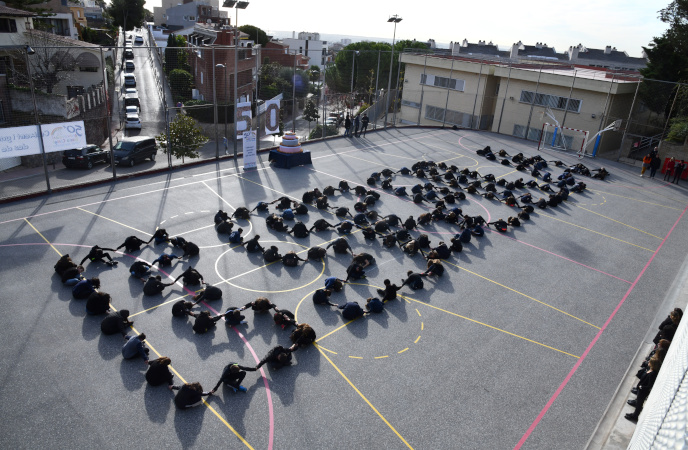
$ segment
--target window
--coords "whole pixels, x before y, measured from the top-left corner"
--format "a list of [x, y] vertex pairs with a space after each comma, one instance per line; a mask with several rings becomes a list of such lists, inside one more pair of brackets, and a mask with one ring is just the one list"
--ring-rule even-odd
[[17, 31], [16, 23], [14, 19], [4, 18], [0, 18], [0, 32], [5, 33], [16, 33]]
[[196, 17], [194, 16], [189, 16], [188, 19], [190, 21], [195, 21], [196, 19]]
[[463, 92], [465, 88], [465, 81], [463, 80], [451, 78], [437, 76], [424, 74], [421, 74], [421, 78], [420, 85], [428, 85], [448, 89], [455, 90]]
[[580, 99], [576, 99], [551, 95], [522, 90], [519, 102], [541, 106], [548, 107], [552, 109], [567, 110], [571, 112], [579, 113], [581, 108], [582, 101]]
[[401, 104], [404, 106], [412, 107], [413, 108], [420, 109], [421, 105], [420, 103], [414, 102], [407, 100], [402, 99]]
[[0, 100], [0, 123], [2, 123], [6, 122], [4, 110], [4, 104], [2, 100]]
[[459, 112], [460, 111], [448, 110], [427, 104], [425, 112], [425, 118], [429, 120], [440, 122], [446, 122], [447, 124], [451, 124], [467, 128], [471, 126], [471, 114]]

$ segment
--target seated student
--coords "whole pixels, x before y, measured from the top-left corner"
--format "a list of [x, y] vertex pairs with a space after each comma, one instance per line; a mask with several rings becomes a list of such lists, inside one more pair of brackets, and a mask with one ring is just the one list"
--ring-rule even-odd
[[142, 240], [134, 235], [127, 237], [123, 243], [114, 250], [117, 251], [124, 247], [127, 252], [139, 251], [142, 245], [147, 245], [147, 242]]
[[245, 316], [241, 314], [240, 308], [234, 307], [229, 307], [223, 315], [225, 319], [226, 326], [235, 326], [241, 324], [246, 324]]
[[180, 318], [189, 316], [196, 317], [196, 314], [191, 311], [195, 303], [183, 300], [179, 300], [173, 304], [172, 309], [172, 316]]
[[95, 315], [104, 314], [108, 312], [110, 308], [110, 304], [111, 298], [109, 294], [102, 292], [94, 292], [89, 295], [86, 304], [86, 310], [87, 314], [91, 315]]
[[398, 187], [394, 188], [394, 191], [395, 195], [400, 196], [407, 196], [406, 187], [402, 186], [400, 187]]
[[390, 227], [387, 221], [385, 220], [378, 220], [374, 225], [374, 231], [379, 234], [383, 234], [388, 232], [390, 231]]
[[411, 170], [406, 167], [403, 167], [395, 173], [401, 173], [403, 175], [409, 175], [411, 172]]
[[298, 261], [308, 262], [308, 259], [304, 259], [299, 257], [294, 251], [290, 251], [285, 254], [282, 258], [282, 262], [284, 266], [291, 267], [295, 267], [298, 265]]
[[321, 196], [316, 199], [316, 208], [319, 209], [324, 210], [329, 208], [328, 198], [325, 196]]
[[183, 252], [182, 258], [186, 257], [188, 258], [196, 256], [198, 256], [200, 251], [199, 247], [194, 243], [187, 241], [182, 246]]
[[362, 233], [364, 237], [364, 239], [369, 240], [374, 240], [377, 238], [377, 234], [374, 229], [370, 227], [362, 226], [357, 225], [358, 228], [362, 230]]
[[129, 269], [131, 276], [139, 279], [145, 283], [146, 279], [145, 277], [150, 274], [151, 270], [151, 265], [144, 261], [138, 260], [133, 263]]
[[331, 289], [317, 289], [314, 293], [312, 298], [314, 304], [319, 305], [324, 304], [332, 306], [339, 306], [329, 300], [331, 295], [332, 291]]
[[353, 217], [350, 212], [349, 208], [345, 207], [337, 207], [334, 211], [335, 216], [340, 217], [350, 216]]
[[360, 306], [357, 302], [348, 302], [343, 305], [340, 305], [338, 308], [342, 310], [342, 315], [345, 320], [351, 321], [356, 319], [365, 315], [365, 312]]
[[412, 238], [411, 237], [409, 231], [405, 229], [401, 229], [396, 232], [395, 235], [396, 240], [401, 243], [402, 242], [407, 241]]
[[163, 253], [156, 259], [151, 263], [151, 266], [158, 264], [160, 268], [167, 267], [171, 267], [172, 263], [175, 259], [182, 259], [182, 258], [174, 254], [167, 254]]
[[404, 242], [399, 242], [399, 245], [403, 252], [409, 255], [409, 256], [413, 256], [417, 254], [420, 248], [417, 243], [415, 239], [411, 239], [411, 240]]
[[232, 389], [236, 393], [237, 391], [246, 392], [247, 390], [241, 383], [246, 375], [246, 371], [256, 371], [256, 368], [242, 366], [235, 362], [231, 362], [224, 368], [219, 380], [215, 386], [210, 392], [210, 394], [214, 394], [220, 386], [222, 384]]
[[280, 345], [277, 345], [269, 351], [267, 355], [257, 364], [256, 369], [260, 368], [267, 363], [269, 363], [273, 369], [277, 370], [281, 368], [292, 364], [292, 353], [296, 348], [296, 344], [289, 348], [285, 348]]
[[159, 386], [163, 384], [167, 384], [168, 388], [172, 390], [174, 376], [169, 367], [171, 363], [171, 359], [166, 356], [161, 356], [163, 357], [149, 361], [149, 365], [145, 375], [146, 381], [152, 386]]
[[383, 244], [385, 247], [390, 248], [396, 245], [397, 244], [397, 240], [394, 234], [387, 234], [389, 235], [384, 235], [382, 238]]
[[521, 224], [520, 220], [516, 217], [510, 217], [512, 216], [508, 217], [507, 222], [510, 226], [515, 227], [520, 227], [521, 225]]
[[371, 206], [375, 205], [375, 204], [379, 198], [378, 195], [380, 195], [373, 191], [368, 191], [370, 192], [374, 192], [376, 195], [373, 195], [369, 194], [364, 197], [363, 201], [367, 206]]
[[350, 186], [349, 186], [347, 181], [343, 180], [341, 180], [338, 185], [340, 192], [344, 193], [349, 191], [350, 190]]
[[178, 409], [186, 409], [198, 406], [204, 402], [202, 397], [212, 395], [210, 392], [204, 392], [201, 383], [195, 382], [193, 383], [186, 383], [182, 386], [173, 386], [169, 389], [180, 391], [176, 395], [174, 401], [175, 404]]
[[285, 209], [284, 209], [281, 216], [283, 220], [293, 220], [295, 216], [294, 213], [294, 212], [291, 208], [287, 208]]
[[297, 325], [295, 329], [291, 332], [290, 338], [293, 344], [298, 347], [306, 347], [316, 341], [317, 336], [310, 324], [302, 323]]
[[384, 280], [385, 289], [378, 289], [377, 292], [382, 298], [382, 301], [388, 301], [396, 299], [397, 292], [400, 288], [390, 282], [389, 278]]
[[155, 276], [150, 276], [144, 285], [143, 291], [144, 295], [149, 296], [153, 296], [161, 293], [164, 289], [166, 287], [173, 285], [174, 283], [165, 284], [167, 283], [162, 283], [160, 274]]
[[113, 261], [113, 260], [109, 254], [103, 251], [117, 251], [109, 248], [102, 248], [96, 245], [91, 248], [89, 252], [82, 260], [79, 265], [83, 265], [86, 260], [90, 260], [90, 262], [104, 262], [102, 258], [106, 258], [108, 261], [105, 263], [110, 266], [113, 266], [117, 264], [117, 261]]
[[241, 235], [243, 231], [242, 227], [237, 229], [229, 234], [228, 242], [234, 244], [242, 244], [243, 240], [243, 238]]
[[363, 268], [365, 268], [371, 265], [375, 264], [375, 258], [371, 255], [367, 253], [363, 252], [358, 254], [353, 254], [353, 262], [358, 264]]
[[261, 251], [259, 252], [264, 252], [265, 249], [261, 246], [260, 245], [258, 241], [260, 239], [260, 235], [255, 235], [254, 237], [247, 241], [243, 242], [242, 243], [241, 245], [245, 246], [247, 252], [251, 253]]
[[545, 198], [541, 198], [537, 201], [536, 206], [537, 204], [538, 208], [545, 209], [547, 206], [547, 201]]
[[295, 202], [295, 206], [293, 210], [294, 215], [301, 215], [308, 214], [309, 211], [307, 206], [303, 203], [299, 203]]
[[352, 230], [354, 225], [353, 223], [346, 220], [340, 222], [337, 227], [337, 231], [341, 234], [350, 234]]
[[269, 263], [281, 260], [282, 256], [279, 252], [278, 248], [275, 246], [271, 246], [270, 248], [266, 249], [263, 253], [263, 255], [265, 262]]
[[288, 232], [288, 226], [284, 224], [283, 218], [281, 217], [280, 216], [277, 220], [272, 223], [272, 229], [279, 232]]
[[482, 227], [480, 225], [476, 225], [471, 231], [471, 234], [475, 236], [480, 237], [484, 236], [484, 231]]
[[72, 260], [69, 254], [64, 254], [66, 255], [61, 256], [57, 263], [54, 266], [55, 271], [58, 275], [62, 276], [65, 270], [71, 268], [75, 268], [78, 266]]
[[387, 178], [383, 180], [381, 184], [381, 188], [385, 190], [392, 189], [393, 189], [392, 180], [391, 178]]
[[[403, 224], [404, 228], [409, 231], [416, 228], [417, 224], [413, 216], [409, 216], [405, 221]], [[399, 239], [398, 237], [397, 235], [397, 239]]]
[[364, 203], [360, 201], [354, 204], [354, 210], [357, 212], [361, 213], [365, 213], [367, 210], [367, 205]]
[[408, 284], [411, 289], [416, 290], [423, 288], [423, 282], [422, 278], [424, 275], [420, 273], [415, 273], [410, 270], [407, 273], [407, 280], [402, 280], [402, 284], [400, 288]]
[[147, 243], [149, 244], [150, 242], [155, 241], [155, 245], [156, 245], [169, 242], [169, 235], [166, 230], [167, 229], [158, 228], [155, 232], [151, 238]]
[[123, 337], [128, 341], [122, 346], [122, 354], [125, 359], [132, 359], [138, 356], [142, 357], [145, 364], [148, 364], [149, 359], [148, 357], [149, 349], [145, 345], [146, 334], [142, 333], [136, 336], [125, 335], [127, 336]]
[[211, 316], [209, 311], [201, 311], [196, 317], [193, 327], [194, 332], [198, 334], [202, 334], [207, 332], [216, 327], [216, 322], [222, 319], [223, 315]]
[[185, 271], [173, 280], [172, 284], [176, 283], [181, 277], [183, 282], [183, 283], [187, 285], [196, 285], [200, 284], [204, 282], [203, 276], [195, 269], [190, 265]]
[[326, 250], [333, 246], [334, 253], [351, 253], [353, 256], [353, 251], [345, 237], [341, 237], [331, 242], [331, 243], [326, 246]]
[[427, 276], [436, 275], [439, 277], [443, 276], [445, 270], [444, 267], [439, 259], [434, 259], [430, 258], [427, 262], [427, 270], [421, 274]]
[[280, 220], [280, 217], [274, 213], [266, 217], [265, 222], [267, 227], [271, 229], [273, 229], [276, 222]]
[[82, 274], [85, 270], [83, 266], [79, 265], [79, 266], [70, 267], [62, 272], [61, 276], [61, 280], [64, 285], [69, 286], [74, 286], [80, 281], [84, 279]]
[[343, 288], [343, 284], [344, 280], [339, 279], [336, 277], [329, 277], [324, 280], [326, 290], [327, 289], [331, 289], [335, 292], [340, 292]]
[[460, 235], [456, 235], [450, 239], [451, 244], [450, 249], [455, 252], [462, 252], [463, 248], [463, 247], [462, 243], [460, 239]]
[[232, 231], [234, 224], [233, 222], [229, 221], [223, 221], [217, 224], [216, 223], [215, 229], [218, 234], [230, 234]]
[[550, 172], [545, 172], [542, 176], [543, 181], [547, 182], [551, 182], [552, 181], [552, 177]]
[[488, 228], [490, 225], [494, 225], [495, 229], [500, 232], [502, 232], [502, 233], [507, 231], [507, 222], [500, 218], [499, 219], [493, 222], [488, 223]]
[[382, 301], [380, 299], [371, 297], [367, 299], [366, 308], [368, 312], [375, 313], [381, 313], [384, 309], [384, 305]]
[[401, 224], [401, 220], [398, 215], [393, 214], [381, 217], [385, 220], [389, 227], [397, 227]]
[[591, 176], [597, 179], [604, 180], [609, 174], [609, 172], [603, 167], [599, 168], [601, 169], [594, 169], [590, 172], [598, 172]]
[[211, 285], [205, 285], [207, 286], [192, 298], [196, 304], [202, 301], [212, 301], [221, 300], [223, 293], [221, 289], [215, 286]]
[[428, 213], [424, 213], [420, 214], [417, 220], [417, 223], [422, 226], [427, 225], [431, 223], [433, 218], [432, 214]]
[[310, 260], [315, 260], [324, 258], [326, 255], [326, 249], [325, 249], [321, 247], [316, 246], [309, 248], [309, 249], [307, 253], [307, 259]]
[[287, 231], [287, 233], [291, 234], [295, 237], [298, 238], [304, 238], [308, 237], [309, 233], [309, 231], [307, 227], [303, 222], [299, 221], [297, 221], [292, 228], [292, 229]]
[[[278, 203], [277, 208], [281, 210], [285, 209], [290, 208], [292, 204], [292, 199], [288, 198], [290, 197], [283, 196], [269, 203], [271, 204]], [[308, 202], [304, 200], [304, 202], [309, 203], [311, 202]]]
[[298, 323], [296, 322], [294, 314], [290, 311], [283, 309], [274, 308], [275, 312], [273, 315], [273, 319], [276, 325], [280, 325], [283, 330], [287, 326], [291, 325], [298, 326]]
[[72, 289], [72, 294], [75, 299], [87, 299], [92, 293], [97, 291], [100, 287], [100, 281], [98, 277], [93, 277], [89, 279], [84, 279], [78, 282]]
[[273, 304], [265, 297], [261, 297], [249, 303], [240, 308], [240, 311], [244, 311], [250, 307], [255, 313], [263, 313], [275, 308], [277, 306]]
[[133, 325], [133, 321], [129, 321], [128, 318], [130, 314], [129, 310], [123, 309], [124, 310], [110, 312], [103, 320], [101, 323], [101, 332], [106, 335], [112, 335], [120, 332], [124, 337], [127, 333], [127, 328]]
[[229, 219], [229, 214], [220, 209], [215, 215], [214, 218], [214, 224], [218, 224], [224, 221], [228, 221]]
[[573, 192], [583, 192], [587, 186], [583, 181], [579, 182], [570, 188], [570, 191]]
[[331, 224], [324, 219], [319, 219], [314, 222], [313, 226], [308, 230], [313, 233], [313, 230], [318, 231], [323, 231], [328, 229], [329, 228], [333, 228], [337, 226], [332, 224]]
[[418, 193], [413, 196], [413, 202], [419, 204], [427, 201], [425, 197], [424, 197], [422, 193]]
[[355, 224], [360, 225], [369, 223], [365, 213], [358, 213], [352, 217]]
[[366, 279], [365, 272], [364, 273], [362, 266], [354, 262], [348, 266], [347, 271], [347, 278], [343, 281], [348, 283], [350, 279], [353, 280]]
[[241, 206], [240, 208], [239, 206], [231, 216], [233, 218], [241, 219], [244, 220], [248, 220], [250, 217], [250, 212], [247, 207]]

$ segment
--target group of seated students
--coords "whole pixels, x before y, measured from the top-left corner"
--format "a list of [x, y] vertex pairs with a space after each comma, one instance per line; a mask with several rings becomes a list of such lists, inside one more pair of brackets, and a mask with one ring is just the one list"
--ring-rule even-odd
[[668, 316], [659, 326], [659, 330], [653, 340], [654, 346], [641, 365], [641, 367], [635, 375], [639, 379], [638, 383], [630, 390], [632, 394], [636, 395], [636, 399], [631, 399], [626, 402], [631, 406], [634, 407], [634, 411], [625, 415], [626, 419], [633, 422], [637, 422], [643, 406], [653, 387], [666, 355], [684, 312], [679, 308], [675, 308], [670, 312]]
[[[346, 181], [340, 181], [338, 189], [328, 185], [321, 191], [316, 188], [303, 194], [301, 203], [284, 196], [270, 203], [261, 202], [251, 211], [245, 207], [237, 208], [232, 215], [220, 210], [215, 214], [214, 220], [217, 233], [229, 235], [229, 242], [244, 246], [248, 252], [262, 252], [266, 263], [280, 261], [286, 266], [296, 266], [298, 262], [324, 258], [330, 246], [336, 254], [350, 253], [352, 257], [345, 279], [330, 277], [325, 280], [325, 288], [316, 290], [313, 296], [314, 304], [325, 304], [339, 308], [344, 319], [351, 320], [384, 310], [384, 303], [396, 298], [398, 290], [407, 285], [414, 290], [423, 289], [423, 277], [440, 276], [445, 272], [441, 261], [449, 258], [452, 252], [461, 252], [464, 244], [470, 242], [472, 236], [484, 236], [483, 226], [494, 226], [497, 231], [505, 232], [508, 226], [520, 226], [520, 220], [528, 220], [532, 205], [519, 205], [512, 190], [538, 186], [537, 182], [496, 180], [495, 176], [430, 161], [418, 161], [411, 169], [403, 168], [397, 171], [386, 169], [371, 175], [366, 182], [374, 187], [383, 175], [382, 190], [391, 190], [398, 196], [406, 196], [405, 188], [393, 188], [392, 176], [397, 174], [428, 178], [432, 181], [412, 188], [413, 202], [421, 205], [426, 202], [434, 204], [433, 212], [421, 214], [417, 220], [412, 216], [404, 221], [394, 214], [382, 216], [370, 208], [381, 198], [377, 190], [356, 186], [351, 189]], [[179, 390], [174, 400], [178, 407], [186, 408], [202, 404], [202, 397], [213, 394], [223, 382], [235, 391], [246, 391], [240, 383], [248, 371], [254, 371], [267, 363], [276, 368], [291, 364], [293, 351], [314, 342], [316, 335], [310, 325], [296, 323], [293, 312], [279, 309], [266, 298], [261, 297], [239, 308], [230, 306], [224, 313], [213, 316], [206, 310], [196, 313], [191, 310], [200, 302], [218, 300], [223, 292], [216, 286], [206, 285], [201, 274], [191, 265], [171, 283], [163, 283], [161, 276], [151, 276], [151, 266], [169, 267], [177, 260], [199, 256], [199, 246], [180, 237], [170, 237], [165, 229], [157, 229], [148, 241], [130, 235], [117, 249], [93, 246], [78, 266], [67, 254], [62, 257], [54, 267], [64, 284], [71, 287], [75, 299], [86, 299], [87, 314], [107, 314], [101, 325], [103, 334], [121, 334], [126, 341], [122, 348], [123, 358], [141, 357], [149, 367], [145, 378], [153, 385], [166, 383], [170, 389]], [[274, 310], [274, 322], [283, 328], [295, 326], [290, 336], [293, 345], [289, 347], [275, 346], [253, 369], [232, 362], [227, 365], [213, 390], [205, 392], [199, 383], [188, 383], [182, 386], [173, 386], [173, 374], [169, 371], [170, 358], [164, 357], [149, 361], [144, 333], [131, 337], [126, 331], [133, 325], [127, 310], [110, 311], [111, 295], [101, 291], [99, 277], [87, 279], [83, 276], [85, 262], [104, 262], [113, 268], [117, 263], [107, 251], [116, 252], [123, 248], [128, 252], [134, 252], [154, 241], [156, 245], [167, 243], [183, 251], [183, 255], [162, 253], [150, 264], [137, 259], [130, 268], [130, 274], [144, 283], [143, 295], [156, 295], [182, 278], [185, 285], [205, 285], [193, 302], [181, 300], [173, 305], [172, 312], [175, 317], [194, 317], [193, 331], [200, 334], [213, 329], [218, 321], [224, 319], [228, 326], [246, 324], [241, 312], [249, 308], [258, 313]], [[337, 238], [324, 248], [318, 246], [310, 248], [305, 259], [292, 252], [281, 255], [277, 246], [263, 247], [259, 244], [260, 234], [244, 242], [242, 227], [235, 230], [232, 218], [248, 220], [252, 211], [269, 212], [269, 205], [277, 203], [281, 214], [271, 213], [266, 219], [266, 226], [274, 231], [290, 233], [297, 239], [332, 228], [345, 235], [358, 228], [366, 240], [380, 239], [387, 248], [398, 245], [409, 257], [420, 252], [427, 261], [427, 269], [423, 272], [408, 271], [400, 286], [384, 280], [385, 288], [377, 291], [380, 297], [366, 298], [365, 310], [354, 300], [340, 305], [330, 302], [331, 293], [340, 291], [345, 283], [366, 278], [365, 269], [376, 261], [366, 252], [355, 254], [345, 237]], [[488, 223], [482, 217], [463, 214], [461, 208], [447, 206], [466, 199], [466, 194], [477, 194], [479, 189], [485, 189], [483, 196], [492, 199], [497, 197], [507, 205], [522, 210], [517, 216]], [[554, 206], [567, 198], [569, 192], [585, 190], [585, 184], [574, 180], [573, 173], [591, 176], [591, 171], [581, 164], [566, 168], [558, 178], [558, 192], [536, 202], [526, 193], [518, 197], [522, 203], [534, 203], [541, 207]], [[451, 238], [449, 247], [443, 241], [433, 248], [426, 233], [414, 238], [409, 233], [418, 227], [439, 220], [460, 227], [460, 232]], [[527, 158], [519, 154], [511, 159], [519, 171], [529, 169], [533, 177], [541, 176], [545, 184], [539, 186], [542, 191], [551, 191], [547, 184], [553, 182], [549, 172], [541, 173], [548, 165], [540, 156]], [[283, 222], [309, 212], [307, 204], [343, 219], [334, 225], [320, 218], [309, 228], [299, 220], [291, 229]], [[347, 207], [330, 205], [328, 198], [336, 192], [346, 193], [352, 190], [364, 199], [353, 204], [354, 216]], [[603, 179], [609, 174], [602, 167], [596, 177]], [[490, 159], [490, 148], [477, 151]], [[503, 193], [497, 193], [496, 185], [504, 187]], [[510, 156], [502, 149], [499, 156]], [[558, 168], [564, 163], [553, 161]], [[478, 178], [488, 182], [484, 187]], [[501, 163], [508, 166], [508, 159]]]

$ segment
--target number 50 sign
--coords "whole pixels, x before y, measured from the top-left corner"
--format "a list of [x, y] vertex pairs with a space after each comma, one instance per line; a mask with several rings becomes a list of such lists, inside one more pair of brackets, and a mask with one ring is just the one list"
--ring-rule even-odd
[[251, 102], [243, 102], [237, 104], [237, 112], [236, 129], [237, 139], [243, 139], [243, 133], [246, 131], [251, 130], [252, 126], [252, 121]]
[[266, 135], [279, 133], [280, 100], [271, 100], [266, 102], [265, 121], [265, 131]]

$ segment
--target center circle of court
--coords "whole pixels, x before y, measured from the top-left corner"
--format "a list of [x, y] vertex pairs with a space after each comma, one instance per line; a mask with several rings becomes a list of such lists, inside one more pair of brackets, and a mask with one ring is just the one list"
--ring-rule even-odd
[[[289, 267], [283, 266], [281, 261], [277, 261], [270, 263], [263, 262], [257, 266], [236, 274], [226, 277], [221, 274], [218, 265], [228, 252], [234, 252], [235, 245], [218, 256], [215, 263], [215, 271], [220, 279], [220, 283], [225, 283], [236, 288], [251, 292], [269, 294], [283, 293], [295, 291], [311, 285], [321, 278], [325, 270], [325, 260], [321, 259], [322, 266], [316, 277], [307, 283], [292, 288], [275, 290], [268, 290], [254, 289], [242, 286], [231, 281], [239, 279], [244, 275], [266, 269], [268, 265], [279, 264], [282, 270], [289, 270], [298, 269], [295, 267]], [[283, 241], [261, 241], [261, 244], [270, 244], [277, 243], [281, 245], [289, 245], [298, 247], [303, 251], [295, 250], [298, 255], [303, 257], [302, 253], [310, 248], [295, 242]], [[304, 265], [313, 263], [309, 262], [300, 262], [299, 267], [303, 270]], [[280, 282], [276, 279], [275, 283]]]

